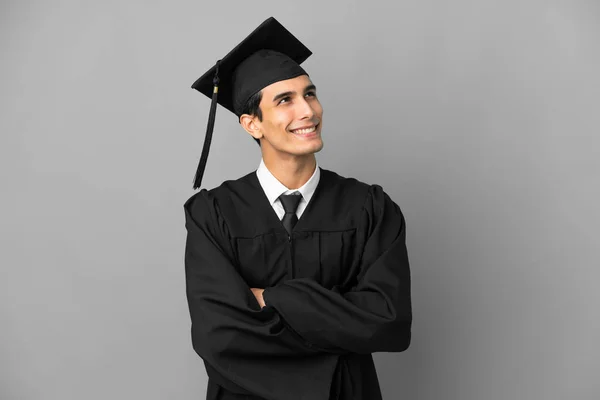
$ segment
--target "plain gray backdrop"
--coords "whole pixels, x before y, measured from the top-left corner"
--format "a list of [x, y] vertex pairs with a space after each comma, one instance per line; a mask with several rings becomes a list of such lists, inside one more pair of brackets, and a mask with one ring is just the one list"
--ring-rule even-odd
[[[413, 342], [407, 352], [374, 354], [385, 399], [453, 400], [600, 399], [599, 195], [600, 149], [600, 3], [596, 1], [407, 0], [391, 1], [6, 1], [0, 7], [1, 252], [0, 257], [0, 392], [1, 400], [203, 399], [207, 380], [203, 364], [191, 347], [183, 265], [185, 233], [182, 203], [193, 194], [192, 181], [204, 138], [210, 101], [189, 85], [265, 19], [272, 14], [315, 53], [304, 65], [317, 87], [324, 110], [324, 150], [316, 155], [321, 167], [383, 187], [404, 211], [413, 280]], [[255, 170], [260, 160], [259, 148], [231, 114], [220, 107], [203, 187], [210, 188]]]

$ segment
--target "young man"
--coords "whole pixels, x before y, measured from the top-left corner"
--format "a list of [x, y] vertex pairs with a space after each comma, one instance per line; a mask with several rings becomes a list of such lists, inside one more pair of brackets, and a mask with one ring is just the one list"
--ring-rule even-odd
[[187, 233], [185, 260], [187, 295], [192, 324], [192, 345], [203, 360], [209, 377], [207, 399], [332, 400], [379, 400], [381, 393], [371, 353], [380, 351], [401, 352], [409, 346], [411, 335], [410, 273], [405, 241], [405, 222], [401, 211], [379, 185], [370, 185], [319, 167], [314, 154], [322, 149], [323, 109], [317, 97], [315, 85], [300, 64], [312, 53], [274, 19], [270, 18], [192, 85], [212, 99], [207, 136], [194, 187], [199, 187], [208, 153], [217, 102], [237, 115], [242, 126], [260, 145], [262, 159], [258, 169], [236, 180], [230, 180], [211, 190], [201, 189], [184, 204]]

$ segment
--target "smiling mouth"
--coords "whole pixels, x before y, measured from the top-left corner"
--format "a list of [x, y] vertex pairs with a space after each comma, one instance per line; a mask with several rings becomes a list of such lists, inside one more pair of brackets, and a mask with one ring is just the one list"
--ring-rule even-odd
[[309, 128], [297, 129], [289, 131], [294, 134], [301, 135], [305, 135], [309, 134], [314, 133], [319, 125], [319, 124], [316, 125]]

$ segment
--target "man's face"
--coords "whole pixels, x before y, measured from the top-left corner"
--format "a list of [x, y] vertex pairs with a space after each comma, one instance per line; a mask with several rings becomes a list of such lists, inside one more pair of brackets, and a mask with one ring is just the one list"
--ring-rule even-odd
[[267, 152], [271, 156], [286, 158], [296, 156], [300, 156], [315, 153], [321, 150], [323, 146], [321, 132], [323, 109], [316, 95], [316, 88], [306, 74], [298, 77], [274, 83], [262, 89], [262, 96], [260, 107], [262, 114], [262, 122], [255, 118], [256, 126], [262, 135], [261, 146], [263, 153]]

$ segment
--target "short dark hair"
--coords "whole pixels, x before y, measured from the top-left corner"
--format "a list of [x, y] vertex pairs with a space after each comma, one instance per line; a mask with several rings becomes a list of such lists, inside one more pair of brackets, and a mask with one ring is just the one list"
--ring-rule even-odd
[[[262, 122], [262, 113], [259, 106], [262, 99], [262, 91], [258, 91], [258, 92], [251, 96], [248, 100], [244, 106], [240, 115], [247, 114], [253, 116], [257, 116], [258, 120]], [[255, 140], [260, 147], [260, 140], [255, 138]]]

